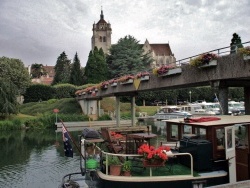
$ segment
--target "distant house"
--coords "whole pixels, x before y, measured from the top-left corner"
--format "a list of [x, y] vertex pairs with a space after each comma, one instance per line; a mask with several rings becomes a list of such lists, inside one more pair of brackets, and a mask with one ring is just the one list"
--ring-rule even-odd
[[[32, 79], [32, 83], [36, 83], [40, 84], [51, 85], [51, 84], [53, 81], [55, 74], [54, 66], [49, 66], [45, 65], [47, 66], [43, 66], [43, 69], [45, 73], [45, 75], [42, 75], [42, 76], [38, 78], [34, 78]], [[31, 70], [30, 68], [31, 66], [28, 67], [29, 74], [31, 74]]]
[[163, 65], [175, 65], [176, 59], [174, 56], [174, 55], [171, 50], [170, 46], [168, 43], [158, 44], [150, 44], [148, 40], [146, 39], [145, 43], [144, 43], [143, 47], [142, 47], [145, 53], [149, 53], [154, 60], [151, 65], [152, 68], [159, 67]]

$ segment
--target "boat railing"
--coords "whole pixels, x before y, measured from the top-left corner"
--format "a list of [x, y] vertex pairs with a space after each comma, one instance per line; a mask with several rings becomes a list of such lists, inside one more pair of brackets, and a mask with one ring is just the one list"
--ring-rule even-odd
[[171, 115], [157, 114], [156, 116], [155, 114], [155, 119], [181, 119], [182, 118], [183, 120], [183, 115]]
[[[108, 158], [112, 156], [114, 156], [126, 158], [131, 158], [135, 157], [142, 158], [143, 156], [144, 155], [136, 154], [118, 154], [106, 152], [102, 150], [99, 147], [99, 149], [102, 153], [104, 157], [105, 155], [106, 160], [105, 164], [106, 166], [105, 170], [106, 168], [105, 174], [108, 175], [108, 165], [109, 167], [108, 160], [109, 162]], [[193, 168], [193, 158], [191, 154], [189, 153], [172, 153], [171, 155], [167, 155], [170, 157], [175, 158], [173, 157], [184, 156], [189, 156], [190, 158], [190, 174], [186, 175], [182, 175], [184, 176], [193, 177], [194, 173]], [[150, 167], [150, 175], [148, 176], [152, 176], [152, 167]], [[180, 177], [180, 175], [169, 175], [172, 177], [176, 176]]]

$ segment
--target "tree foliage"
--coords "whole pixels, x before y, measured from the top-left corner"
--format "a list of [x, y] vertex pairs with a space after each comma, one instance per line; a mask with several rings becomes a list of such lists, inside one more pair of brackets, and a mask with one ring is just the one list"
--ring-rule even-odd
[[25, 67], [22, 61], [18, 59], [3, 57], [1, 57], [0, 60], [0, 78], [5, 78], [3, 79], [9, 80], [15, 85], [18, 91], [18, 94], [22, 94], [24, 93], [26, 89], [31, 83], [30, 77], [28, 71]]
[[[167, 104], [174, 105], [178, 104], [178, 103], [186, 101], [186, 102], [190, 102], [190, 98], [192, 103], [196, 101], [201, 100], [202, 100], [210, 102], [213, 102], [216, 94], [218, 98], [219, 94], [210, 87], [197, 87], [195, 88], [189, 88], [170, 90], [149, 91], [139, 93], [137, 97], [136, 98], [136, 103], [139, 105], [143, 105], [142, 101], [144, 100], [146, 101], [146, 105], [151, 105], [153, 101], [157, 100], [160, 101], [166, 102], [167, 100]], [[244, 94], [243, 89], [242, 87], [238, 88], [229, 88], [229, 98], [236, 101], [243, 100], [244, 98]], [[127, 100], [123, 101], [129, 102], [128, 98]], [[122, 98], [125, 99], [127, 98]]]
[[128, 74], [135, 74], [142, 71], [148, 70], [151, 62], [153, 61], [149, 54], [144, 54], [144, 50], [142, 49], [142, 45], [140, 45], [138, 40], [137, 40], [133, 37], [129, 35], [123, 38], [119, 39], [118, 43], [114, 45], [112, 45], [110, 49], [110, 53], [107, 57], [107, 61], [109, 70], [109, 77], [112, 78], [119, 77]]
[[59, 84], [52, 87], [55, 89], [55, 93], [54, 97], [57, 99], [68, 98], [74, 98], [75, 96], [75, 94], [76, 90], [77, 90], [75, 85], [69, 84]]
[[32, 85], [28, 88], [27, 89], [25, 94], [24, 95], [24, 103], [33, 102], [46, 101], [50, 99], [54, 98], [55, 93], [55, 89], [52, 86], [40, 84], [35, 84], [33, 85]]
[[31, 77], [34, 78], [39, 78], [43, 75], [46, 75], [46, 73], [45, 69], [44, 69], [42, 64], [38, 64], [34, 63], [36, 64], [32, 64], [31, 69]]
[[1, 116], [5, 116], [11, 114], [16, 114], [17, 112], [17, 105], [18, 105], [16, 97], [18, 92], [16, 85], [10, 80], [6, 79], [0, 78], [0, 114]]
[[52, 85], [54, 85], [60, 83], [69, 83], [70, 81], [70, 73], [71, 69], [70, 64], [71, 63], [67, 56], [65, 52], [62, 52], [58, 58], [56, 64], [54, 68], [55, 70], [55, 76]]
[[233, 54], [231, 53], [236, 53], [236, 50], [239, 48], [243, 48], [243, 46], [241, 42], [241, 37], [236, 33], [234, 33], [233, 35], [233, 39], [232, 37], [230, 45], [231, 47], [231, 52], [229, 53]]
[[83, 84], [83, 75], [81, 69], [80, 61], [76, 52], [74, 59], [73, 60], [71, 72], [70, 77], [70, 84], [76, 85], [78, 86]]
[[87, 63], [85, 69], [84, 76], [86, 80], [85, 83], [98, 83], [103, 81], [107, 79], [108, 70], [106, 62], [104, 53], [101, 47], [99, 50], [95, 46], [94, 51], [90, 51]]

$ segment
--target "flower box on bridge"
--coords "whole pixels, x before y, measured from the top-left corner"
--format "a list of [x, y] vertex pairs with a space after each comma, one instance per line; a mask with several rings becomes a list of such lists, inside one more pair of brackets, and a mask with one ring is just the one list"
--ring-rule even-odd
[[217, 60], [211, 60], [210, 62], [202, 65], [198, 66], [198, 68], [202, 68], [213, 67], [217, 66]]
[[143, 76], [139, 79], [142, 81], [150, 80], [149, 79], [149, 75], [144, 75], [146, 76]]
[[117, 82], [115, 82], [109, 85], [112, 87], [116, 87], [117, 86]]
[[123, 85], [128, 84], [132, 84], [134, 80], [132, 79], [128, 79], [127, 81], [121, 82], [119, 83]]
[[181, 68], [175, 68], [173, 69], [169, 69], [167, 73], [160, 75], [159, 76], [161, 77], [173, 75], [177, 74], [181, 74], [182, 70]]

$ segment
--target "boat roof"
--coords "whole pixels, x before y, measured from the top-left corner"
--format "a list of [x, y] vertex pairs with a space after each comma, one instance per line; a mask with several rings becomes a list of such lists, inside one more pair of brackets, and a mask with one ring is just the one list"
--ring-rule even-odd
[[178, 123], [182, 123], [188, 125], [196, 125], [208, 127], [210, 126], [223, 125], [241, 124], [250, 124], [250, 115], [234, 116], [227, 115], [224, 115], [220, 116], [215, 116], [221, 118], [220, 120], [210, 121], [204, 122], [200, 122], [188, 123], [184, 122], [184, 118], [183, 120], [179, 119], [175, 119], [163, 120], [161, 121], [167, 122]]
[[166, 108], [181, 108], [178, 106], [162, 106], [160, 107], [161, 109]]

